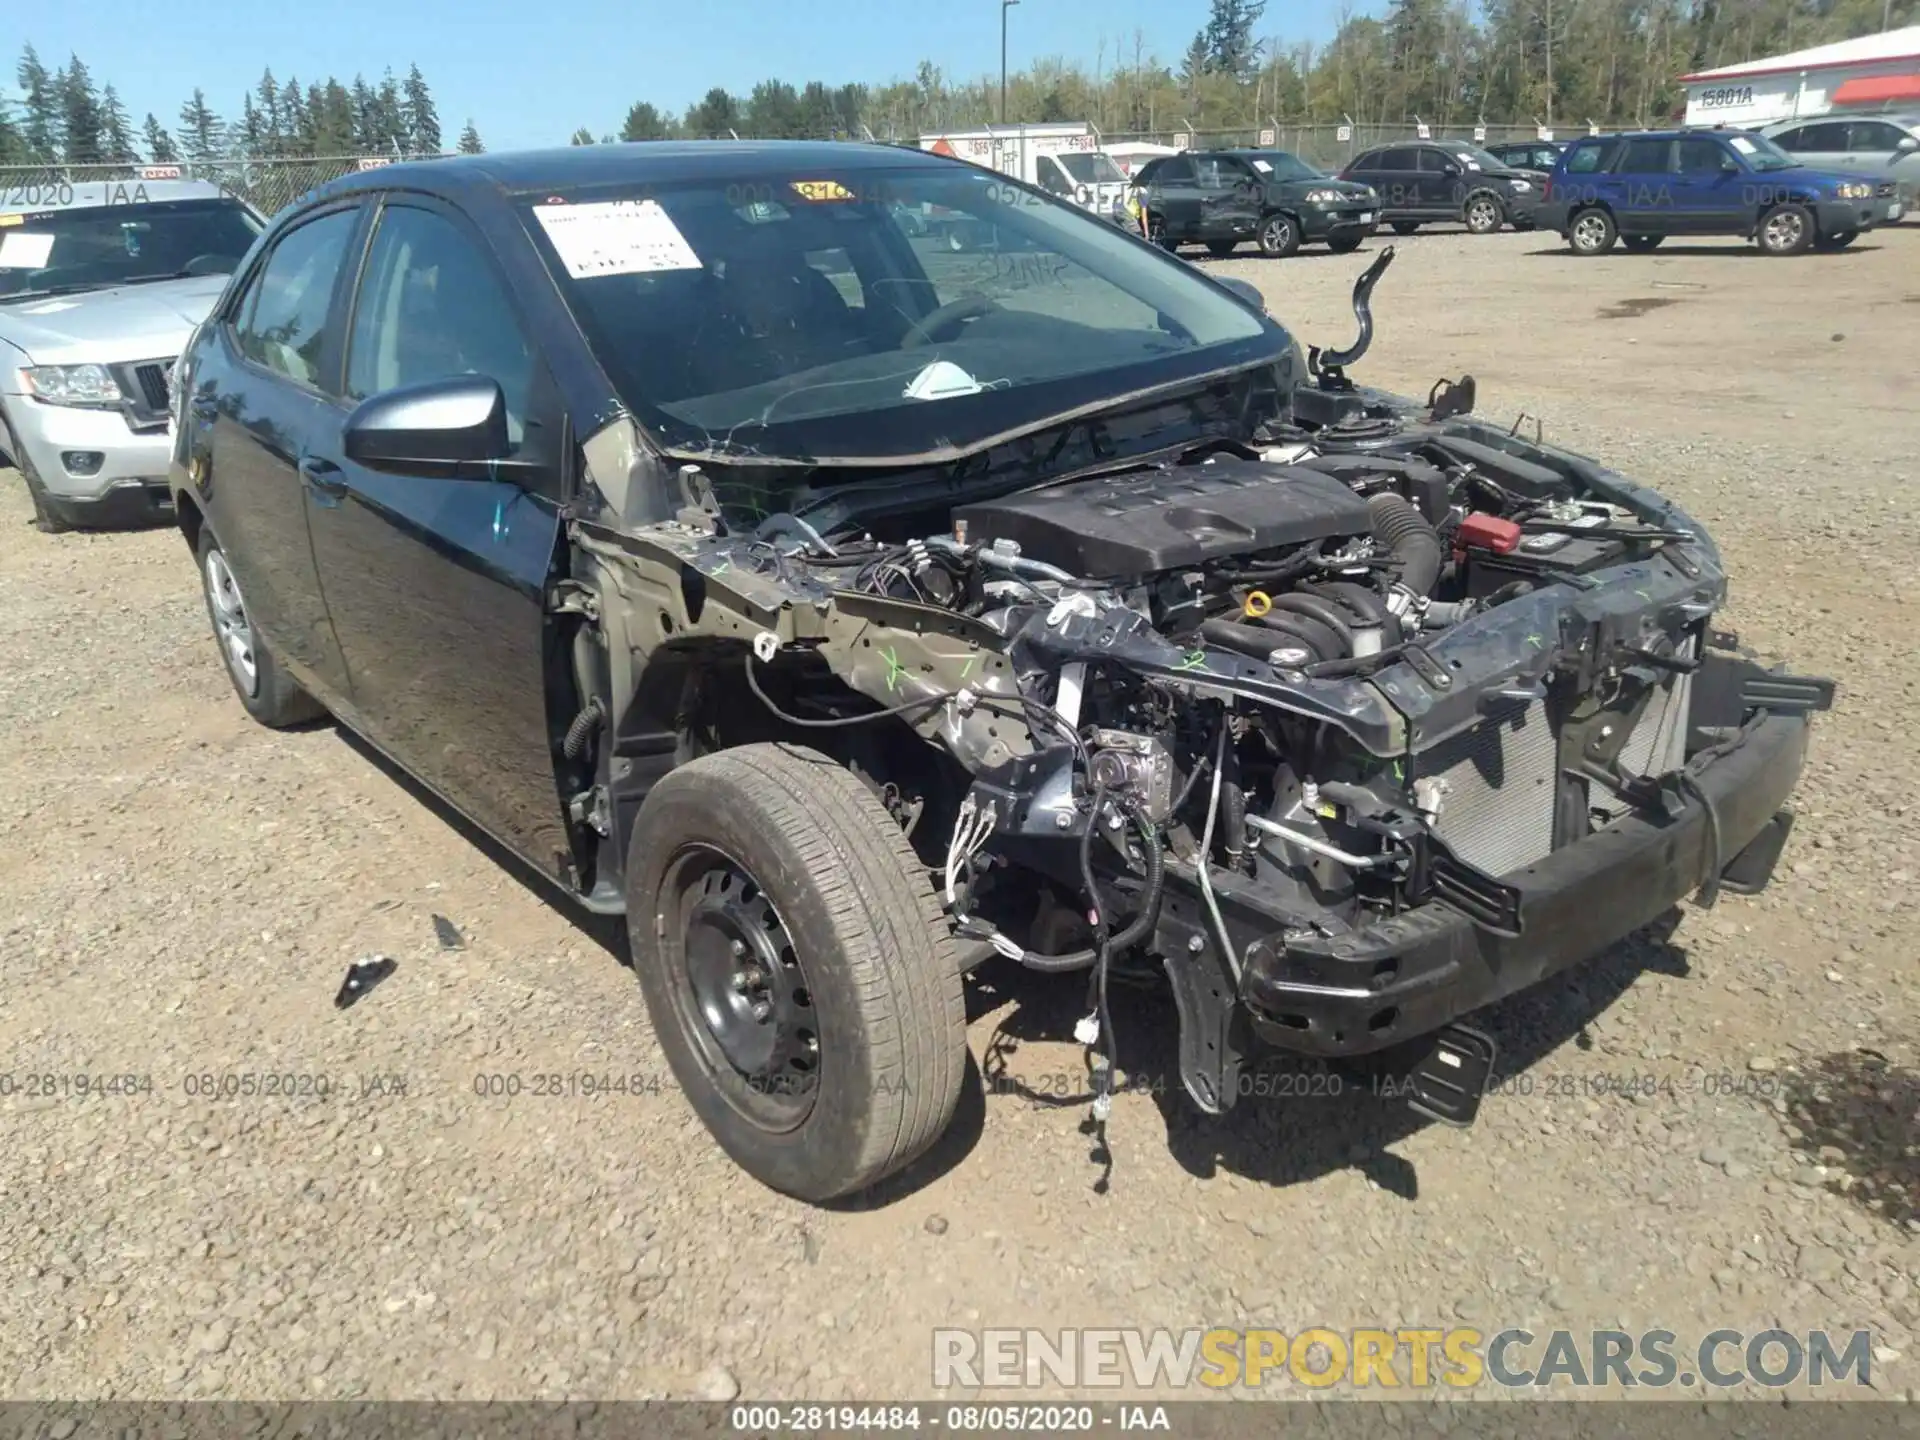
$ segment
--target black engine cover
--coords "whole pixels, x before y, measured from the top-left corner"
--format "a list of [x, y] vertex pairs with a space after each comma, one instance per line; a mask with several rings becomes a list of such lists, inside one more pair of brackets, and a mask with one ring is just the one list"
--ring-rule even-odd
[[1218, 458], [1195, 465], [1150, 469], [1090, 479], [957, 508], [953, 518], [965, 522], [967, 539], [975, 544], [1004, 539], [1018, 543], [1022, 555], [1094, 580], [1129, 577], [1194, 566], [1203, 561], [1371, 532], [1368, 505], [1338, 478], [1302, 467]]

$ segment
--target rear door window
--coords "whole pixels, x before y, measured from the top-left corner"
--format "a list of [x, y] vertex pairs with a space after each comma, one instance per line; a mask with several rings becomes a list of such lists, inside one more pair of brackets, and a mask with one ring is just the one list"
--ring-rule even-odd
[[1412, 147], [1397, 147], [1380, 152], [1371, 168], [1393, 172], [1412, 172], [1419, 168], [1419, 152]]
[[1620, 170], [1626, 174], [1667, 174], [1673, 147], [1671, 140], [1664, 139], [1635, 139], [1628, 142]]
[[1848, 125], [1844, 122], [1827, 122], [1806, 126], [1797, 149], [1810, 152], [1839, 152], [1849, 149]]

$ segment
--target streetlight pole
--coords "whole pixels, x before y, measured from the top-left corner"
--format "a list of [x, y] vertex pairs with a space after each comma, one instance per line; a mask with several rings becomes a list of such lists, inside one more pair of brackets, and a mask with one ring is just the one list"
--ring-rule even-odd
[[1002, 23], [1000, 121], [1004, 125], [1007, 120], [1007, 16], [1010, 9], [1022, 0], [1001, 0]]

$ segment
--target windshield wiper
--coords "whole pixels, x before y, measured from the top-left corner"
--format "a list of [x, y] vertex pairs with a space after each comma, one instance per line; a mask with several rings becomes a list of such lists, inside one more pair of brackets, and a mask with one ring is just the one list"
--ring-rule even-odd
[[111, 287], [108, 282], [87, 282], [70, 284], [16, 292], [0, 295], [0, 303], [11, 303], [21, 300], [54, 297], [88, 292]]
[[[189, 278], [202, 278], [204, 272], [188, 270], [180, 270], [169, 273], [160, 273], [130, 276], [113, 283], [120, 284], [135, 284], [168, 281]], [[223, 272], [212, 272], [216, 274]]]

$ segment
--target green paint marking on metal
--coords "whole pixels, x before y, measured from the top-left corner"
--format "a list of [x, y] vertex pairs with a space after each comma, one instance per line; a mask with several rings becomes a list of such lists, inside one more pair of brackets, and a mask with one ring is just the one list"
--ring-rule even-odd
[[1403, 782], [1405, 777], [1404, 762], [1396, 759], [1393, 764], [1392, 770], [1393, 776], [1396, 782]]
[[716, 565], [710, 573], [716, 577], [726, 572], [730, 567], [730, 562], [723, 560]]
[[1642, 589], [1637, 589], [1634, 593], [1641, 598], [1650, 602], [1651, 598], [1650, 593]]
[[889, 647], [881, 653], [888, 666], [887, 687], [890, 692], [897, 691], [901, 677], [905, 675], [907, 669], [898, 659], [893, 647]]
[[979, 658], [977, 653], [968, 656], [965, 663], [960, 672], [961, 678], [966, 678], [974, 667]]
[[1177, 668], [1182, 671], [1205, 670], [1205, 651], [1196, 650], [1186, 654]]
[[1527, 637], [1528, 643], [1537, 649], [1544, 648], [1543, 640], [1541, 636], [1534, 634]]

